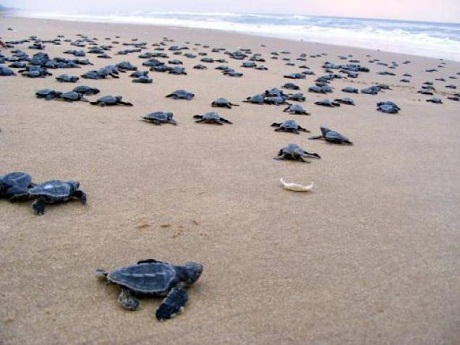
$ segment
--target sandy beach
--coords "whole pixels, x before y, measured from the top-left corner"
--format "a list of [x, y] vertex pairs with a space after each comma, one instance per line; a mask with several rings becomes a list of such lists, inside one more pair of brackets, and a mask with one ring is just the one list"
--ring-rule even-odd
[[[446, 98], [456, 92], [445, 85], [460, 86], [459, 62], [383, 52], [198, 29], [1, 17], [0, 30], [2, 41], [14, 41], [35, 36], [47, 41], [63, 34], [61, 46], [47, 43], [44, 51], [51, 57], [75, 58], [62, 52], [78, 48], [63, 40], [84, 35], [102, 45], [112, 45], [108, 60], [85, 54], [94, 65], [75, 69], [49, 69], [53, 75], [46, 78], [0, 77], [0, 176], [15, 171], [29, 172], [36, 183], [54, 179], [77, 180], [89, 199], [86, 206], [77, 201], [47, 206], [44, 216], [35, 216], [30, 201], [15, 204], [0, 199], [0, 305], [0, 344], [447, 344], [460, 343], [460, 103]], [[155, 320], [155, 311], [162, 299], [144, 297], [140, 311], [127, 312], [118, 303], [119, 286], [105, 284], [94, 272], [101, 267], [109, 270], [151, 258], [181, 264], [192, 260], [204, 265], [202, 277], [188, 290], [190, 300], [183, 313], [166, 323]], [[120, 79], [80, 80], [76, 83], [59, 83], [54, 77], [64, 73], [77, 75], [126, 60], [146, 72], [138, 53], [116, 55], [134, 42], [148, 42], [143, 52], [153, 52], [161, 41], [169, 57], [161, 60], [181, 59], [188, 75], [149, 72], [153, 84], [133, 84], [129, 73], [120, 73]], [[84, 102], [47, 101], [35, 97], [35, 91], [46, 88], [69, 91], [80, 84], [99, 88], [100, 94], [86, 97], [92, 102], [105, 95], [119, 95], [135, 106], [98, 107]], [[280, 106], [243, 103], [246, 98], [290, 82], [297, 84], [307, 99], [300, 103], [311, 115], [290, 115]], [[332, 80], [333, 93], [324, 95], [307, 92], [318, 77], [327, 74], [322, 67], [326, 61], [344, 65], [354, 59], [371, 70], [356, 77]], [[212, 48], [249, 49], [265, 58], [266, 71], [240, 67], [242, 62]], [[290, 142], [322, 156], [309, 164], [272, 159]], [[319, 133], [323, 124], [352, 139], [354, 145], [336, 145], [308, 138]], [[205, 63], [207, 70], [192, 69], [203, 56], [227, 60], [225, 64], [244, 74], [241, 78], [225, 76], [216, 68], [220, 63]], [[179, 125], [153, 125], [140, 118], [154, 111], [171, 111]], [[278, 133], [269, 125], [292, 118], [312, 133]], [[214, 110], [233, 123], [220, 126], [194, 122], [193, 116]], [[340, 91], [347, 86], [361, 89], [380, 83], [391, 86], [377, 95], [349, 94]], [[295, 193], [282, 188], [278, 179], [305, 184], [315, 183], [311, 193]], [[314, 105], [318, 100], [351, 97], [357, 105], [331, 108]], [[416, 93], [426, 81], [434, 83], [436, 97], [442, 98], [443, 104], [425, 102], [432, 97]], [[397, 115], [377, 112], [376, 102], [393, 101], [402, 109]], [[170, 99], [164, 96], [180, 88], [196, 94], [192, 101]], [[284, 75], [305, 70], [298, 67], [306, 64], [315, 74], [299, 80], [287, 80]], [[220, 96], [240, 105], [231, 109], [211, 108], [211, 102]], [[9, 57], [18, 48], [31, 56], [39, 51], [28, 48], [30, 41], [0, 52]], [[174, 45], [190, 47], [177, 56], [167, 49]], [[406, 72], [411, 75], [409, 83], [400, 82]], [[190, 59], [182, 55], [188, 52], [198, 56]], [[306, 53], [306, 62], [296, 59]], [[377, 74], [386, 70], [396, 75]]]

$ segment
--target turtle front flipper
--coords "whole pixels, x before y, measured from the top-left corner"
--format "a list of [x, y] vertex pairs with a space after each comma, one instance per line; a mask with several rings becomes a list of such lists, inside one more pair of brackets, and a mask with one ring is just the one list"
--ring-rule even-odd
[[80, 200], [80, 201], [82, 204], [86, 204], [87, 199], [86, 195], [83, 191], [79, 190], [78, 190], [72, 195], [75, 197]]
[[32, 207], [36, 215], [43, 215], [45, 212], [45, 200], [41, 198], [38, 198], [32, 205]]
[[160, 321], [166, 320], [175, 317], [177, 313], [181, 312], [188, 301], [188, 295], [186, 291], [181, 287], [174, 287], [168, 294], [166, 298], [162, 302], [156, 312], [156, 318]]
[[122, 290], [118, 298], [118, 302], [122, 305], [122, 307], [129, 310], [134, 311], [138, 310], [140, 307], [140, 301], [132, 295], [131, 291], [128, 289], [122, 288]]
[[307, 138], [310, 140], [324, 139], [323, 135], [318, 135], [320, 136], [314, 136]]

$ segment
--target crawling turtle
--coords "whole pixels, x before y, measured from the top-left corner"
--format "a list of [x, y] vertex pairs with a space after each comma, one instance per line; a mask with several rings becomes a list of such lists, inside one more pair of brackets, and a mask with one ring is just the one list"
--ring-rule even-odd
[[94, 95], [99, 93], [100, 91], [99, 89], [90, 87], [88, 86], [82, 85], [74, 88], [72, 91], [79, 93], [83, 95]]
[[96, 101], [90, 102], [90, 104], [95, 105], [99, 105], [102, 107], [107, 106], [124, 105], [129, 106], [133, 106], [133, 104], [129, 102], [122, 101], [122, 96], [115, 96], [107, 95], [109, 96], [104, 96], [100, 98]]
[[32, 178], [29, 174], [22, 172], [13, 172], [5, 175], [0, 176], [0, 198], [5, 198], [11, 201], [19, 201], [23, 200], [28, 199], [29, 194], [27, 189], [33, 186], [32, 182]]
[[401, 108], [391, 101], [386, 101], [382, 102], [378, 102], [377, 105], [377, 110], [384, 113], [396, 114], [397, 113], [401, 110]]
[[323, 100], [315, 102], [314, 104], [317, 105], [329, 107], [339, 107], [340, 105], [340, 103], [335, 101], [332, 101], [328, 99], [323, 99]]
[[169, 98], [178, 99], [192, 100], [195, 95], [192, 93], [185, 90], [179, 89], [181, 90], [177, 90], [165, 96], [165, 97]]
[[436, 104], [441, 104], [443, 103], [441, 98], [437, 97], [433, 97], [431, 98], [426, 100], [426, 102], [430, 102]]
[[47, 100], [51, 100], [55, 98], [59, 98], [62, 94], [62, 92], [50, 89], [40, 89], [42, 90], [38, 90], [35, 94], [37, 98], [43, 98]]
[[137, 297], [142, 296], [166, 296], [156, 311], [156, 316], [157, 320], [161, 321], [173, 318], [177, 313], [181, 312], [188, 301], [188, 295], [184, 288], [193, 284], [198, 280], [203, 270], [203, 266], [197, 263], [189, 262], [182, 266], [177, 265], [152, 259], [148, 259], [140, 261], [133, 265], [121, 267], [111, 271], [106, 271], [100, 268], [96, 271], [98, 275], [106, 278], [108, 282], [118, 285], [121, 289], [118, 301], [123, 308], [133, 311], [140, 309], [140, 302]]
[[130, 77], [135, 78], [144, 77], [148, 77], [148, 75], [149, 71], [135, 71], [130, 74]]
[[320, 127], [320, 129], [322, 133], [322, 135], [310, 137], [309, 140], [323, 139], [328, 142], [332, 143], [341, 144], [353, 144], [348, 138], [337, 132], [325, 127]]
[[293, 104], [291, 105], [290, 105], [282, 111], [285, 112], [287, 112], [291, 114], [306, 115], [310, 115], [301, 105], [297, 104]]
[[293, 83], [285, 83], [282, 87], [282, 88], [290, 90], [299, 90], [300, 88], [299, 86]]
[[263, 94], [258, 94], [256, 95], [247, 97], [245, 101], [244, 99], [243, 102], [257, 104], [264, 104], [264, 98], [265, 98]]
[[352, 87], [346, 87], [344, 88], [340, 91], [347, 93], [354, 93], [358, 94], [359, 93], [359, 89]]
[[278, 127], [274, 129], [276, 130], [274, 131], [292, 132], [290, 133], [300, 134], [299, 131], [307, 132], [311, 132], [310, 131], [300, 126], [293, 120], [287, 120], [280, 123], [274, 123], [270, 126], [274, 127]]
[[214, 112], [208, 112], [203, 115], [195, 115], [192, 117], [196, 119], [196, 123], [204, 122], [205, 123], [222, 125], [226, 123], [228, 124], [232, 124], [233, 123], [229, 121], [224, 118], [220, 117], [218, 113], [213, 111]]
[[334, 102], [342, 104], [355, 106], [355, 103], [351, 98], [347, 97], [343, 97], [345, 98], [340, 98], [334, 99]]
[[160, 125], [163, 123], [170, 123], [177, 126], [177, 122], [173, 119], [173, 113], [171, 112], [167, 112], [160, 111], [156, 112], [153, 112], [141, 118], [152, 123], [156, 125]]
[[133, 84], [134, 83], [138, 83], [151, 84], [153, 81], [154, 80], [146, 76], [142, 76], [137, 78], [132, 79]]
[[223, 98], [218, 98], [211, 103], [212, 107], [223, 107], [231, 109], [232, 106], [239, 106], [238, 104], [234, 104], [228, 101], [227, 99]]
[[31, 197], [37, 197], [38, 199], [33, 203], [32, 207], [36, 215], [43, 215], [45, 211], [45, 204], [59, 203], [68, 201], [72, 198], [76, 198], [82, 202], [80, 203], [86, 204], [86, 195], [83, 191], [79, 190], [79, 181], [70, 181], [52, 180], [37, 185], [28, 190]]
[[301, 102], [305, 101], [306, 99], [306, 98], [303, 93], [296, 93], [294, 94], [289, 94], [287, 99], [290, 100]]
[[279, 150], [278, 155], [275, 159], [280, 160], [287, 159], [291, 160], [295, 160], [307, 163], [310, 163], [310, 161], [304, 159], [303, 157], [320, 158], [321, 158], [319, 154], [315, 153], [310, 153], [304, 150], [296, 144], [294, 144], [290, 143], [285, 147]]
[[63, 93], [58, 98], [68, 102], [81, 101], [88, 102], [88, 100], [82, 96], [84, 95], [82, 94], [74, 91], [71, 91]]
[[76, 76], [71, 76], [67, 74], [62, 74], [55, 78], [60, 82], [66, 82], [73, 83], [77, 82], [80, 78]]

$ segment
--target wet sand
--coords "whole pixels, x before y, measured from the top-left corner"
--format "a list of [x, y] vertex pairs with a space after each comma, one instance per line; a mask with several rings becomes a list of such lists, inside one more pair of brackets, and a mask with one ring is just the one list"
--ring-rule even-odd
[[[99, 40], [98, 44], [112, 44], [111, 59], [100, 59], [91, 53], [86, 56], [95, 64], [78, 69], [50, 70], [54, 75], [46, 78], [0, 77], [0, 175], [17, 170], [30, 173], [36, 183], [52, 179], [76, 179], [89, 198], [85, 206], [76, 201], [48, 207], [42, 217], [34, 215], [29, 202], [14, 204], [1, 200], [0, 344], [434, 344], [457, 344], [460, 340], [460, 172], [460, 103], [445, 98], [456, 91], [444, 87], [450, 83], [460, 87], [458, 62], [206, 30], [136, 25], [106, 24], [1, 17], [1, 36], [6, 42], [35, 36], [50, 40], [61, 34], [74, 41], [79, 33]], [[171, 321], [157, 323], [154, 314], [160, 299], [142, 299], [142, 309], [134, 313], [123, 310], [117, 302], [119, 287], [103, 283], [94, 273], [97, 268], [111, 269], [150, 258], [181, 264], [191, 260], [204, 264], [204, 272], [199, 281], [188, 289], [190, 300], [184, 312]], [[87, 71], [126, 60], [147, 71], [137, 53], [116, 56], [117, 51], [131, 48], [133, 37], [148, 43], [145, 51], [154, 52], [153, 43], [165, 42], [168, 58], [183, 60], [188, 76], [151, 72], [152, 84], [133, 84], [128, 72], [113, 80], [79, 80], [76, 84], [58, 83], [54, 78], [63, 73], [79, 76]], [[120, 95], [134, 107], [98, 107], [82, 102], [47, 101], [35, 98], [35, 92], [46, 87], [68, 92], [79, 84], [100, 88], [101, 94], [87, 97], [92, 101], [103, 95]], [[301, 104], [312, 116], [288, 115], [282, 106], [241, 103], [248, 97], [288, 82], [296, 83], [307, 98]], [[355, 79], [334, 79], [334, 93], [321, 96], [307, 91], [317, 77], [326, 74], [321, 66], [327, 61], [343, 64], [355, 59], [371, 70]], [[207, 64], [208, 70], [192, 69], [202, 56], [192, 59], [167, 51], [171, 45], [187, 45], [192, 53], [206, 52], [208, 57], [223, 58], [244, 77], [231, 78], [214, 69], [219, 63]], [[212, 54], [211, 48], [249, 48], [266, 59], [267, 72], [247, 68], [221, 52]], [[322, 155], [308, 164], [272, 159], [289, 142]], [[354, 146], [340, 146], [307, 139], [320, 133], [319, 126], [326, 125], [352, 139]], [[178, 125], [156, 126], [142, 121], [140, 117], [158, 110], [173, 112]], [[291, 119], [312, 132], [298, 135], [274, 132], [271, 123]], [[195, 123], [192, 116], [214, 110], [234, 124], [220, 126]], [[385, 82], [392, 88], [375, 95], [342, 93], [343, 86], [363, 88]], [[280, 186], [279, 178], [305, 184], [315, 182], [314, 190], [307, 193], [291, 193]], [[357, 105], [327, 108], [314, 105], [315, 100], [352, 97]], [[50, 57], [74, 58], [63, 51], [80, 48], [63, 41], [61, 45], [45, 44]], [[416, 93], [425, 81], [432, 81], [443, 104], [425, 102], [430, 97]], [[390, 100], [403, 108], [398, 115], [377, 112], [375, 103]], [[300, 71], [303, 63], [317, 74], [302, 80], [287, 80], [283, 75]], [[197, 95], [190, 101], [168, 99], [164, 96], [177, 89], [186, 89]], [[213, 109], [209, 104], [219, 96], [241, 105], [232, 109]], [[15, 46], [31, 55], [37, 52], [26, 43]], [[410, 83], [399, 82], [405, 72], [411, 74]], [[395, 76], [377, 75], [382, 71], [395, 72]], [[307, 61], [295, 60], [305, 52]], [[279, 52], [278, 59], [271, 59], [271, 52]], [[390, 70], [393, 60], [399, 66]], [[296, 65], [288, 67], [287, 58]]]

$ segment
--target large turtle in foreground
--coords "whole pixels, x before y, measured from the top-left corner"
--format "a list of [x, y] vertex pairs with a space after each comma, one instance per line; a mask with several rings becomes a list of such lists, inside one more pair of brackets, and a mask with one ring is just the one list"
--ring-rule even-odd
[[83, 191], [79, 190], [79, 182], [73, 181], [51, 180], [37, 185], [30, 189], [29, 190], [29, 196], [39, 198], [33, 203], [32, 207], [36, 215], [43, 215], [45, 211], [45, 204], [59, 203], [68, 201], [72, 198], [76, 198], [81, 201], [82, 204], [86, 204], [86, 195]]
[[152, 259], [149, 259], [140, 261], [136, 264], [119, 268], [112, 271], [106, 271], [100, 268], [96, 271], [98, 275], [106, 278], [109, 282], [121, 286], [121, 292], [118, 298], [118, 302], [126, 309], [134, 311], [139, 309], [140, 303], [137, 297], [146, 296], [167, 296], [160, 305], [156, 312], [156, 318], [160, 321], [173, 318], [178, 312], [182, 311], [188, 300], [188, 295], [184, 288], [193, 284], [198, 280], [203, 270], [203, 266], [197, 263], [189, 262], [182, 266], [177, 265]]

